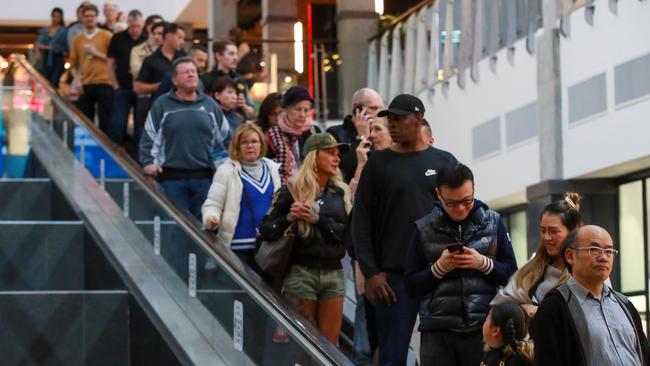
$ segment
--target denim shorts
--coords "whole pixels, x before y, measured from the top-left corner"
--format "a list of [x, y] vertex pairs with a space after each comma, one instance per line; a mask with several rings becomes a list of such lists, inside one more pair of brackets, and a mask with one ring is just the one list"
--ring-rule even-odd
[[342, 269], [328, 270], [314, 268], [310, 268], [298, 265], [291, 265], [284, 279], [282, 292], [287, 293], [300, 298], [311, 300], [327, 299], [344, 295], [345, 291], [344, 273]]

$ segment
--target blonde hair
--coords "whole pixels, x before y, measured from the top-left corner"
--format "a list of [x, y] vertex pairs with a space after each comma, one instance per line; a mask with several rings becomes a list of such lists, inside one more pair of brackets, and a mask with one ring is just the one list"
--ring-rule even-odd
[[[554, 262], [555, 258], [549, 255], [544, 246], [540, 243], [534, 257], [515, 273], [515, 283], [517, 287], [522, 289], [527, 294], [537, 283], [544, 275], [546, 268]], [[563, 199], [554, 202], [546, 206], [543, 211], [542, 216], [545, 214], [558, 215], [563, 225], [567, 228], [569, 232], [584, 225], [581, 215], [579, 211], [581, 197], [578, 193], [570, 192], [566, 192]], [[562, 273], [555, 285], [561, 284], [570, 278], [570, 274], [562, 261]]]
[[[289, 187], [297, 200], [303, 202], [309, 202], [316, 213], [319, 211], [319, 206], [315, 201], [320, 189], [318, 178], [316, 159], [319, 150], [315, 150], [308, 153], [304, 159], [303, 163], [298, 171], [289, 181]], [[351, 199], [351, 194], [348, 186], [343, 181], [340, 171], [337, 168], [337, 174], [330, 178], [330, 183], [335, 187], [342, 190], [345, 207], [347, 214], [351, 211], [352, 206]], [[301, 237], [306, 238], [313, 235], [313, 225], [303, 221], [297, 221], [298, 233]]]
[[233, 160], [240, 161], [241, 159], [240, 149], [241, 141], [245, 136], [251, 133], [256, 133], [260, 140], [260, 153], [257, 159], [259, 159], [265, 156], [267, 151], [267, 144], [262, 131], [258, 126], [252, 123], [242, 123], [235, 131], [229, 146], [228, 149], [228, 153], [229, 157]]

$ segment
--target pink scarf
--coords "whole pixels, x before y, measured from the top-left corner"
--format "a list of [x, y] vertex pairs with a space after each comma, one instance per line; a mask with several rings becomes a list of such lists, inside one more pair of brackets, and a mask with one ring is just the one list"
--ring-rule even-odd
[[306, 121], [301, 127], [297, 128], [290, 122], [286, 113], [282, 112], [278, 117], [278, 124], [281, 130], [286, 133], [296, 137], [302, 136], [305, 132], [311, 129], [314, 123], [311, 117], [307, 117]]

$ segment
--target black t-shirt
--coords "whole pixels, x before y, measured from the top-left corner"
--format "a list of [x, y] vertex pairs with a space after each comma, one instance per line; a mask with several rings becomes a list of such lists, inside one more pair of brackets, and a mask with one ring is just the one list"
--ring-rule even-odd
[[143, 33], [139, 38], [134, 40], [130, 35], [127, 30], [114, 34], [109, 44], [107, 56], [108, 57], [115, 59], [117, 81], [121, 89], [133, 89], [133, 83], [132, 76], [129, 71], [130, 67], [130, 59], [131, 49], [135, 46], [140, 44], [146, 40], [146, 38]]
[[445, 165], [456, 161], [455, 157], [448, 152], [431, 147], [418, 152], [400, 153], [387, 149], [371, 153], [361, 175], [356, 192], [352, 217], [352, 236], [356, 257], [364, 274], [368, 278], [379, 272], [388, 272], [403, 273], [408, 241], [415, 227], [414, 222], [431, 211], [437, 198], [435, 188], [437, 172]]
[[171, 70], [173, 61], [177, 58], [182, 57], [186, 55], [184, 51], [177, 51], [171, 60], [166, 58], [161, 51], [161, 46], [155, 52], [145, 58], [137, 78], [138, 81], [150, 84], [161, 82], [166, 72]]

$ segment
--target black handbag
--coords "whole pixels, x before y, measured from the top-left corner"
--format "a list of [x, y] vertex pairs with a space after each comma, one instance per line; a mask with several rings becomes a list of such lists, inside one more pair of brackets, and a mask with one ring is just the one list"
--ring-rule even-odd
[[[282, 237], [271, 241], [262, 240], [254, 257], [255, 262], [257, 263], [261, 270], [276, 277], [282, 277], [286, 272], [294, 243], [296, 238], [296, 235], [293, 222], [285, 231]], [[292, 187], [288, 184], [289, 191], [295, 202], [295, 197]]]
[[278, 239], [270, 241], [263, 240], [256, 253], [254, 258], [260, 269], [269, 274], [275, 276], [283, 276], [286, 272], [296, 235], [293, 231], [293, 225], [290, 225], [287, 229], [282, 237]]

